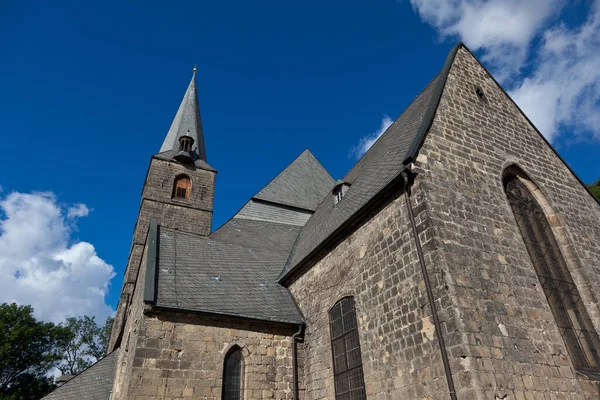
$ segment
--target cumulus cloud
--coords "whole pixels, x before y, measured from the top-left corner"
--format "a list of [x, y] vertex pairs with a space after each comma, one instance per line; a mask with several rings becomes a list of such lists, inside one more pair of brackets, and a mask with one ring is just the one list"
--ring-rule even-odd
[[[578, 26], [568, 27], [560, 22], [560, 13], [567, 0], [411, 0], [411, 5], [420, 18], [438, 31], [442, 39], [459, 38], [472, 50], [480, 52], [483, 61], [509, 90], [512, 96], [543, 134], [551, 140], [557, 136], [562, 126], [568, 127], [578, 134], [600, 138], [600, 125], [597, 111], [600, 100], [600, 72], [598, 68], [600, 49], [599, 0], [593, 1], [590, 6], [588, 19]], [[523, 70], [532, 70], [524, 75]], [[529, 65], [534, 67], [529, 69], [523, 68]]]
[[483, 52], [482, 61], [489, 62], [493, 66], [500, 78], [506, 79], [519, 72], [527, 59], [530, 43], [539, 33], [551, 17], [556, 15], [564, 5], [565, 0], [411, 0], [412, 7], [417, 12], [421, 19], [437, 29], [443, 39], [459, 37], [469, 48], [475, 51], [479, 50]]
[[369, 135], [362, 137], [359, 141], [358, 145], [352, 148], [349, 155], [359, 158], [370, 149], [370, 148], [375, 142], [387, 129], [393, 122], [388, 115], [384, 115], [381, 122], [380, 128], [376, 131]]
[[32, 305], [37, 318], [47, 321], [59, 322], [68, 317], [83, 315], [96, 316], [98, 321], [102, 321], [114, 312], [105, 300], [111, 279], [115, 276], [114, 268], [99, 257], [91, 243], [75, 241], [72, 236], [77, 218], [86, 216], [90, 211], [84, 204], [77, 204], [65, 210], [57, 201], [55, 196], [48, 192], [32, 194], [13, 192], [0, 198], [0, 302], [14, 302], [25, 305]]
[[590, 136], [600, 140], [600, 56], [600, 1], [596, 1], [586, 21], [581, 25], [570, 29], [561, 24], [544, 32], [543, 43], [538, 53], [537, 66], [532, 74], [524, 79], [510, 94], [513, 98], [547, 138], [552, 139], [558, 135], [561, 126], [569, 127], [580, 137]]

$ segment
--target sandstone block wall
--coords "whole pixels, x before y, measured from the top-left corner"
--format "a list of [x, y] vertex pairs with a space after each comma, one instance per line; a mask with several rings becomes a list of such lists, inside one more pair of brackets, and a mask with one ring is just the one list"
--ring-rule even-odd
[[[434, 122], [416, 163], [417, 179], [435, 233], [434, 246], [439, 249], [439, 265], [446, 278], [459, 317], [456, 331], [450, 333], [448, 340], [454, 373], [458, 367], [465, 369], [456, 378], [475, 388], [474, 399], [598, 399], [597, 377], [584, 376], [574, 370], [503, 191], [502, 172], [508, 165], [517, 164], [535, 183], [555, 214], [548, 216], [569, 268], [591, 318], [600, 333], [600, 312], [598, 300], [600, 284], [600, 207], [586, 191], [469, 53], [460, 48], [453, 66]], [[475, 92], [477, 87], [482, 88], [486, 98], [480, 101]]]
[[227, 353], [233, 346], [240, 346], [243, 355], [244, 399], [292, 399], [292, 389], [291, 336], [294, 332], [294, 328], [267, 326], [263, 323], [235, 322], [189, 314], [170, 312], [142, 316], [128, 388], [128, 399], [136, 400], [165, 399], [186, 399], [221, 400], [224, 360]]
[[[143, 318], [143, 313], [145, 306], [143, 301], [144, 283], [146, 272], [146, 267], [139, 269], [138, 284], [129, 285], [132, 289], [131, 293], [127, 295], [125, 299], [121, 297], [115, 320], [119, 317], [122, 325], [122, 336], [119, 357], [117, 361], [117, 369], [113, 387], [112, 400], [123, 400], [128, 399], [128, 395], [127, 390], [129, 385], [139, 333], [140, 326]], [[146, 266], [147, 258], [147, 247], [145, 247], [141, 260], [142, 265]], [[112, 336], [118, 335], [113, 327]], [[117, 338], [111, 337], [111, 342]]]
[[[335, 394], [330, 340], [329, 309], [344, 296], [354, 296], [355, 301], [367, 399], [448, 399], [448, 393], [438, 346], [421, 272], [403, 197], [390, 201], [380, 213], [375, 211], [371, 218], [335, 247], [314, 260], [312, 267], [289, 285], [290, 289], [306, 319], [307, 324], [304, 342], [304, 381], [307, 400], [333, 399]], [[427, 262], [431, 266], [435, 257], [431, 244], [433, 233], [429, 227], [427, 213], [416, 193], [414, 202], [420, 236], [427, 253]], [[452, 305], [445, 293], [441, 276], [434, 274], [432, 279], [442, 316], [452, 317]]]
[[[141, 198], [164, 202], [165, 201], [191, 208], [209, 211], [213, 211], [214, 189], [216, 172], [208, 171], [191, 167], [178, 163], [152, 158], [145, 182]], [[188, 200], [172, 199], [174, 181], [176, 177], [182, 174], [188, 176], [191, 180], [191, 192]]]
[[[211, 230], [214, 195], [215, 172], [197, 169], [177, 163], [153, 158], [151, 161], [142, 192], [142, 199], [136, 223], [134, 228], [132, 245], [125, 273], [125, 277], [109, 343], [109, 352], [115, 347], [123, 327], [141, 265], [141, 257], [145, 244], [150, 219], [156, 219], [161, 226], [202, 235], [208, 235]], [[189, 200], [172, 199], [173, 185], [176, 177], [184, 173], [191, 179], [192, 185]]]

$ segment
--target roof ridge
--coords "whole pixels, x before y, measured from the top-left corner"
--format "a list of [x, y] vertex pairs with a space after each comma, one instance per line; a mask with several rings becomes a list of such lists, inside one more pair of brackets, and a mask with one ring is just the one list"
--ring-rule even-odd
[[[424, 88], [365, 153], [344, 176], [344, 180], [350, 183], [360, 185], [353, 185], [346, 195], [348, 199], [335, 206], [324, 204], [322, 210], [320, 206], [300, 231], [294, 244], [279, 280], [282, 283], [308, 259], [315, 254], [333, 237], [343, 232], [345, 227], [354, 221], [356, 215], [361, 215], [367, 205], [388, 187], [415, 158], [423, 142], [432, 122], [448, 77], [450, 68], [459, 49], [463, 45], [460, 41], [449, 53], [442, 69]], [[389, 142], [393, 137], [390, 132], [400, 135], [392, 142], [396, 148], [392, 151], [405, 152], [397, 157], [403, 157], [398, 164], [393, 161], [385, 163], [375, 163], [373, 157], [381, 152], [382, 141]], [[307, 232], [311, 235], [307, 237], [308, 243], [300, 246]], [[332, 220], [334, 215], [336, 219], [323, 229], [325, 221]], [[428, 97], [422, 99], [423, 104], [419, 104], [420, 99], [429, 90]], [[379, 181], [374, 183], [367, 180], [377, 180], [372, 174], [378, 174]], [[365, 165], [378, 170], [369, 171]], [[424, 108], [423, 113], [419, 116], [419, 110]], [[406, 138], [410, 139], [407, 143], [401, 140]], [[388, 149], [384, 156], [390, 154]], [[315, 234], [319, 228], [321, 233]]]
[[[250, 198], [261, 200], [269, 201], [273, 203], [291, 206], [313, 212], [320, 202], [318, 191], [317, 184], [321, 184], [321, 189], [325, 194], [325, 188], [327, 181], [335, 182], [329, 173], [309, 149], [306, 149], [283, 169], [255, 194]], [[291, 182], [286, 182], [286, 178], [301, 178], [300, 182]], [[311, 191], [311, 187], [317, 194], [314, 198], [307, 198]], [[296, 183], [300, 186], [291, 187]], [[312, 182], [306, 182], [307, 177]], [[296, 191], [298, 187], [304, 190]], [[315, 165], [320, 171], [315, 170]], [[303, 192], [305, 196], [301, 196]]]

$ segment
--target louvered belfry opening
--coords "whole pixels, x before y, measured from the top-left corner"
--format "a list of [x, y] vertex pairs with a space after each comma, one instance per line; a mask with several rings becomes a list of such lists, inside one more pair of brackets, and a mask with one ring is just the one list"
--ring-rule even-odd
[[241, 400], [243, 397], [243, 381], [242, 377], [243, 371], [243, 359], [241, 349], [237, 347], [229, 352], [225, 359], [224, 366], [222, 400]]
[[184, 151], [187, 152], [192, 151], [192, 147], [194, 142], [194, 139], [190, 136], [185, 135], [187, 136], [182, 136], [180, 139], [180, 151]]
[[172, 197], [177, 199], [188, 200], [190, 195], [191, 187], [191, 182], [190, 178], [184, 175], [180, 175], [175, 179], [173, 193]]
[[505, 177], [504, 184], [505, 192], [527, 249], [561, 335], [568, 350], [574, 367], [581, 371], [600, 371], [600, 339], [585, 308], [576, 286], [571, 276], [547, 218], [542, 209], [525, 184], [515, 174]]
[[330, 311], [330, 333], [331, 337], [336, 400], [362, 400], [366, 399], [360, 347], [357, 323], [354, 300], [352, 297], [346, 297], [337, 302]]

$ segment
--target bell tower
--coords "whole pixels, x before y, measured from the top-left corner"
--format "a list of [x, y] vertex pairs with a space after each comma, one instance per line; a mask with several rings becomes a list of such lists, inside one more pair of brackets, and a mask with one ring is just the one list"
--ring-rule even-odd
[[158, 153], [152, 156], [142, 191], [142, 198], [133, 235], [133, 239], [120, 298], [110, 339], [108, 351], [112, 351], [119, 343], [139, 271], [142, 256], [146, 241], [150, 219], [156, 220], [160, 226], [205, 236], [210, 234], [211, 228], [216, 170], [207, 163], [198, 99], [195, 81], [196, 67], [193, 75], [169, 130]]

